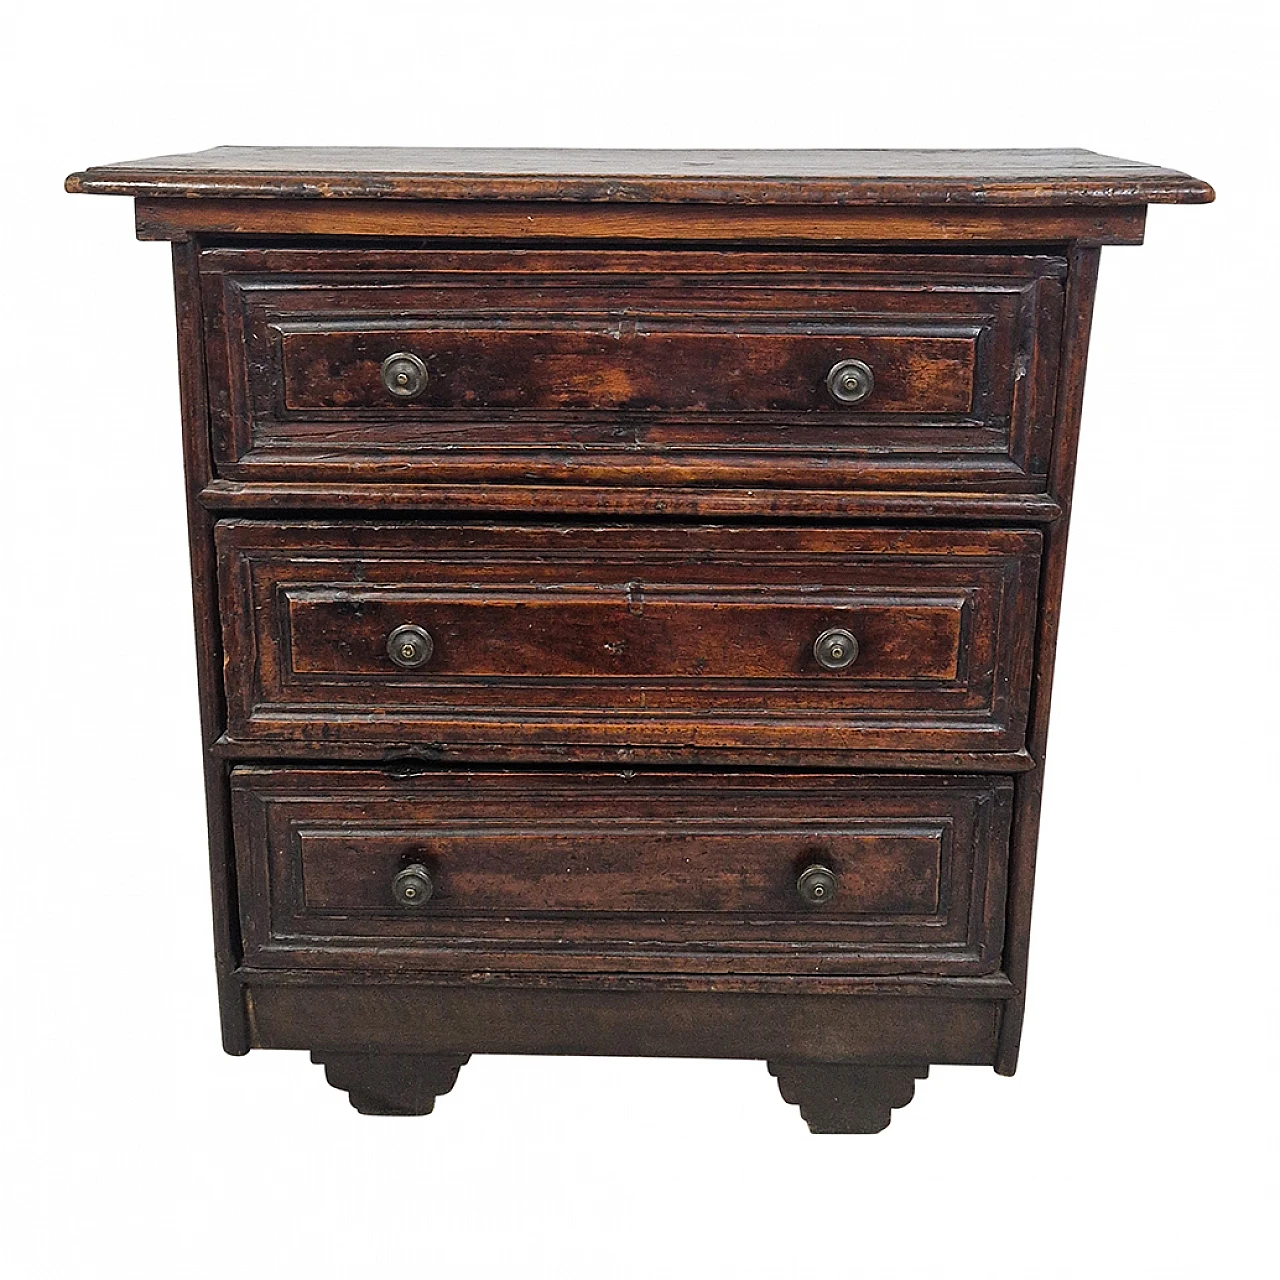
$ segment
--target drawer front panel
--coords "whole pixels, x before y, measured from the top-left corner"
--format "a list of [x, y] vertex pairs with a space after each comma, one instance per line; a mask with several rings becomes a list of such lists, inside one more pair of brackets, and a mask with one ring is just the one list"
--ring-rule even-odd
[[[1018, 750], [1025, 729], [1040, 536], [1032, 531], [931, 531], [690, 528], [510, 528], [482, 526], [287, 524], [229, 521], [218, 525], [230, 738], [298, 745], [482, 742], [955, 751]], [[422, 665], [404, 670], [387, 648], [401, 628], [415, 628], [431, 651]], [[815, 642], [832, 631], [853, 637], [857, 655], [847, 667], [823, 666]]]
[[[1065, 264], [1053, 256], [608, 252], [210, 249], [202, 253], [215, 458], [221, 476], [237, 481], [285, 481], [809, 486], [823, 488], [974, 487], [1023, 492], [1045, 488], [1060, 338]], [[843, 404], [827, 386], [832, 368], [851, 359], [867, 365], [874, 382], [864, 400]], [[412, 398], [398, 398], [383, 380], [383, 362], [400, 351], [419, 359], [425, 383]]]
[[[240, 766], [232, 775], [247, 962], [332, 965], [588, 969], [771, 972], [992, 971], [999, 961], [1012, 784], [1002, 778], [938, 777], [436, 773], [396, 780], [370, 770], [291, 770]], [[832, 873], [834, 887], [818, 907], [804, 899], [797, 883], [813, 865]], [[395, 880], [407, 868], [427, 886], [410, 906], [397, 899]]]
[[[845, 353], [839, 342], [851, 340], [851, 333], [805, 335], [787, 331], [783, 316], [760, 321], [761, 332], [709, 319], [681, 330], [676, 318], [625, 322], [605, 314], [575, 318], [556, 328], [538, 327], [528, 316], [456, 317], [449, 326], [419, 327], [296, 329], [279, 322], [285, 410], [387, 410], [396, 404], [382, 381], [381, 366], [391, 346], [420, 356], [429, 371], [426, 390], [414, 400], [419, 412], [459, 409], [618, 410], [691, 414], [760, 411], [811, 413], [828, 409], [825, 375]], [[915, 335], [860, 335], [848, 351], [874, 369], [874, 405], [879, 413], [962, 414], [972, 411], [979, 325], [964, 326], [953, 336], [939, 336], [923, 324]]]

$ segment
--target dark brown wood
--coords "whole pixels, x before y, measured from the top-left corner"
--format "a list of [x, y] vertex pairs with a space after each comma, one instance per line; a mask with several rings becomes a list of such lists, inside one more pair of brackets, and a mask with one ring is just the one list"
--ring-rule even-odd
[[[1184, 174], [1084, 152], [482, 152], [219, 149], [72, 174], [68, 189], [134, 195], [140, 237], [172, 240], [218, 978], [225, 1048], [308, 1048], [364, 1113], [426, 1114], [470, 1053], [575, 1053], [763, 1058], [815, 1131], [880, 1130], [933, 1062], [1015, 1067], [1025, 1001], [1031, 906], [1049, 707], [1098, 245], [1141, 242], [1147, 203], [1212, 200], [1210, 187]], [[383, 360], [410, 351], [429, 374], [420, 399], [398, 402], [381, 383]], [[825, 376], [841, 359], [865, 362], [876, 389], [854, 407], [831, 400]], [[387, 637], [404, 624], [430, 633], [431, 659], [413, 670], [392, 663]], [[813, 641], [834, 626], [858, 638], [858, 661], [840, 672], [821, 667]], [[815, 907], [798, 890], [806, 870], [833, 895]]]
[[712, 204], [1017, 206], [1142, 205], [1154, 202], [1197, 203], [1213, 199], [1212, 188], [1184, 173], [1079, 149], [934, 150], [779, 150], [533, 149], [218, 147], [199, 152], [148, 158], [89, 169], [67, 178], [68, 191], [145, 196], [341, 199], [506, 200], [604, 203], [666, 202]]
[[[749, 747], [1008, 751], [1022, 747], [1041, 534], [1028, 530], [933, 531], [694, 528], [644, 529], [263, 523], [227, 520], [218, 525], [229, 730], [236, 739], [290, 743], [476, 741]], [[434, 639], [434, 656], [421, 670], [402, 671], [387, 657], [388, 636], [399, 624], [423, 627]], [[824, 671], [812, 652], [817, 636], [835, 626], [848, 626], [862, 648], [846, 672]]]
[[[580, 319], [548, 312], [545, 292], [540, 315], [528, 311], [497, 312], [499, 285], [481, 284], [489, 314], [435, 322], [431, 319], [361, 329], [344, 315], [323, 323], [307, 317], [299, 324], [280, 318], [281, 297], [273, 297], [273, 329], [279, 334], [280, 366], [262, 389], [278, 387], [284, 412], [332, 423], [340, 417], [373, 427], [379, 415], [396, 414], [395, 425], [418, 424], [461, 412], [484, 415], [513, 411], [561, 421], [578, 413], [695, 417], [709, 422], [760, 413], [825, 418], [829, 432], [838, 419], [852, 416], [825, 394], [824, 377], [841, 360], [855, 357], [876, 369], [874, 397], [861, 411], [947, 420], [970, 416], [974, 408], [979, 325], [957, 334], [955, 319], [902, 325], [902, 333], [875, 332], [876, 321], [832, 324], [832, 307], [799, 316], [753, 316], [757, 329], [706, 317], [635, 315], [638, 282], [631, 278], [610, 297], [566, 298], [564, 308], [600, 307], [601, 315]], [[425, 352], [432, 379], [422, 397], [400, 406], [389, 396], [378, 374], [382, 361], [400, 349]], [[805, 332], [822, 323], [828, 332]]]
[[1019, 781], [1010, 870], [1010, 935], [1005, 968], [1019, 992], [1004, 1014], [996, 1070], [1010, 1076], [1016, 1068], [1025, 1003], [1032, 900], [1053, 676], [1066, 558], [1067, 542], [1088, 348], [1101, 253], [1096, 249], [1077, 249], [1073, 256], [1068, 290], [1069, 323], [1063, 347], [1063, 368], [1055, 426], [1056, 445], [1050, 479], [1050, 493], [1060, 502], [1065, 516], [1048, 529], [1041, 569], [1041, 604], [1036, 623], [1036, 663], [1033, 679], [1033, 711], [1028, 730], [1028, 747], [1041, 766]]
[[784, 1100], [798, 1107], [812, 1133], [878, 1133], [888, 1127], [894, 1110], [905, 1106], [913, 1099], [916, 1080], [928, 1077], [928, 1065], [859, 1066], [842, 1063], [789, 1063], [770, 1061], [767, 1068], [776, 1079]]
[[[985, 488], [1002, 492], [1043, 490], [1048, 465], [1066, 261], [1053, 254], [956, 255], [444, 250], [213, 250], [202, 253], [211, 374], [230, 394], [214, 403], [214, 437], [218, 476], [235, 481], [328, 481], [670, 485], [909, 489]], [[402, 350], [421, 358], [429, 374], [418, 399], [398, 402], [379, 377], [383, 360]], [[862, 404], [841, 407], [827, 391], [827, 372], [848, 358], [864, 361], [874, 372], [875, 388]]]
[[875, 990], [867, 978], [832, 979], [822, 994], [791, 990], [792, 979], [773, 979], [771, 987], [727, 979], [692, 990], [683, 977], [657, 982], [554, 978], [533, 986], [489, 972], [445, 983], [412, 981], [395, 975], [376, 981], [301, 971], [275, 973], [243, 972], [255, 1048], [308, 1049], [437, 1054], [568, 1054], [699, 1057], [878, 1064], [914, 1063], [990, 1065], [994, 1058], [997, 1015], [1008, 986], [998, 979], [957, 977], [922, 985]]
[[240, 991], [231, 976], [240, 956], [237, 892], [226, 767], [212, 750], [225, 728], [225, 704], [221, 676], [222, 660], [213, 517], [201, 504], [199, 495], [212, 478], [212, 469], [197, 253], [189, 245], [175, 244], [172, 251], [190, 560], [191, 565], [201, 731], [205, 749], [203, 762], [208, 824], [214, 943], [223, 1043], [226, 1052], [239, 1055], [248, 1052], [248, 1031]]
[[748, 245], [837, 245], [966, 244], [985, 245], [1142, 244], [1145, 226], [1146, 205], [1031, 207], [990, 206], [857, 207], [631, 204], [482, 203], [354, 200], [202, 199], [137, 199], [136, 227], [139, 240], [184, 240], [204, 234], [269, 239], [302, 235], [318, 237], [495, 240], [532, 244], [591, 241], [632, 244], [665, 243]]
[[467, 1062], [469, 1055], [364, 1054], [317, 1050], [311, 1053], [312, 1061], [323, 1066], [328, 1084], [348, 1093], [351, 1105], [363, 1115], [414, 1116], [431, 1114], [437, 1097], [452, 1090], [462, 1066]]
[[553, 511], [568, 517], [657, 518], [800, 521], [908, 521], [918, 523], [975, 520], [1022, 524], [1045, 524], [1061, 517], [1061, 508], [1047, 493], [1017, 494], [758, 489], [754, 490], [522, 485], [400, 485], [365, 483], [245, 483], [215, 479], [201, 492], [201, 500], [210, 511], [233, 513], [305, 512], [331, 516], [355, 509], [397, 515], [449, 517], [483, 515], [530, 517]]
[[[492, 767], [554, 764], [561, 767], [603, 765], [625, 768], [684, 768], [776, 769], [783, 772], [817, 772], [825, 770], [936, 772], [967, 772], [1013, 774], [1034, 770], [1037, 764], [1025, 749], [1010, 751], [882, 751], [811, 749], [798, 758], [793, 748], [712, 748], [705, 745], [640, 747], [630, 745], [521, 743], [473, 741], [461, 742], [415, 740], [397, 743], [318, 741], [289, 746], [289, 760], [314, 764], [329, 762], [374, 764], [399, 777], [439, 766]], [[280, 749], [269, 740], [240, 740], [224, 736], [210, 750], [220, 758], [235, 762], [270, 762], [280, 760]]]
[[[259, 967], [385, 970], [793, 974], [796, 991], [811, 977], [848, 973], [991, 973], [1000, 965], [1011, 783], [1000, 777], [736, 774], [471, 773], [452, 770], [396, 779], [372, 771], [241, 769], [232, 774], [246, 962]], [[815, 909], [797, 893], [797, 875], [815, 862], [833, 869], [838, 885], [828, 904]], [[394, 876], [410, 864], [426, 868], [435, 892], [409, 910], [393, 896]]]

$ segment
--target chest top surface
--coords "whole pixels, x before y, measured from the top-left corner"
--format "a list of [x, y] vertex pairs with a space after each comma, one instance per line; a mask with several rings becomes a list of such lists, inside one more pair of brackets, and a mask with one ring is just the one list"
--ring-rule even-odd
[[197, 152], [155, 157], [90, 168], [67, 178], [68, 191], [141, 197], [286, 198], [753, 204], [975, 206], [1106, 206], [1154, 203], [1202, 203], [1214, 199], [1209, 185], [1182, 172], [1078, 149], [786, 150], [535, 149], [366, 147], [265, 147], [223, 146]]

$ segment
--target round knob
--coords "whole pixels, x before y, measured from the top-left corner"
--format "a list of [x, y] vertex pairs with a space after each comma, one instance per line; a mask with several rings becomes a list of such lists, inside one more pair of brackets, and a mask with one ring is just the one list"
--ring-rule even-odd
[[428, 380], [428, 372], [425, 364], [418, 356], [407, 352], [398, 352], [387, 357], [381, 365], [381, 382], [391, 396], [401, 400], [412, 400], [421, 395], [426, 388]]
[[397, 902], [402, 906], [411, 907], [426, 903], [433, 896], [434, 886], [427, 868], [418, 862], [403, 868], [392, 880], [392, 892]]
[[858, 641], [851, 632], [842, 628], [831, 628], [821, 633], [814, 642], [813, 653], [818, 663], [827, 670], [842, 670], [850, 666], [857, 658], [859, 651]]
[[797, 891], [804, 902], [815, 906], [824, 905], [834, 897], [837, 886], [836, 876], [829, 867], [814, 864], [804, 869], [797, 878]]
[[864, 362], [857, 360], [846, 360], [835, 364], [827, 375], [826, 384], [830, 395], [839, 405], [851, 405], [859, 403], [869, 397], [874, 388], [874, 376], [870, 367]]
[[431, 636], [423, 628], [413, 625], [402, 625], [392, 631], [387, 642], [387, 652], [393, 663], [405, 670], [418, 668], [427, 662], [432, 655], [434, 646]]

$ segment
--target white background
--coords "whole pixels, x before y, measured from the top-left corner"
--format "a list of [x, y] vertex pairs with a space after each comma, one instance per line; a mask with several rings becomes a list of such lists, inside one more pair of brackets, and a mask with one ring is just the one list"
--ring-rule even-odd
[[[24, 4], [7, 19], [4, 94], [3, 520], [3, 1045], [4, 1173], [0, 1253], [13, 1277], [665, 1276], [1238, 1277], [1274, 1275], [1276, 1116], [1276, 319], [1276, 7], [1177, 3], [633, 3], [165, 3]], [[1146, 247], [1105, 251], [1088, 385], [1045, 800], [1029, 1007], [1020, 1073], [1010, 1081], [978, 1068], [937, 1068], [881, 1137], [811, 1138], [759, 1063], [476, 1058], [429, 1120], [361, 1119], [300, 1052], [221, 1055], [212, 974], [168, 250], [133, 240], [130, 202], [63, 195], [64, 174], [85, 165], [224, 143], [697, 146], [1082, 146], [1189, 170], [1218, 187], [1215, 206], [1151, 210]]]

